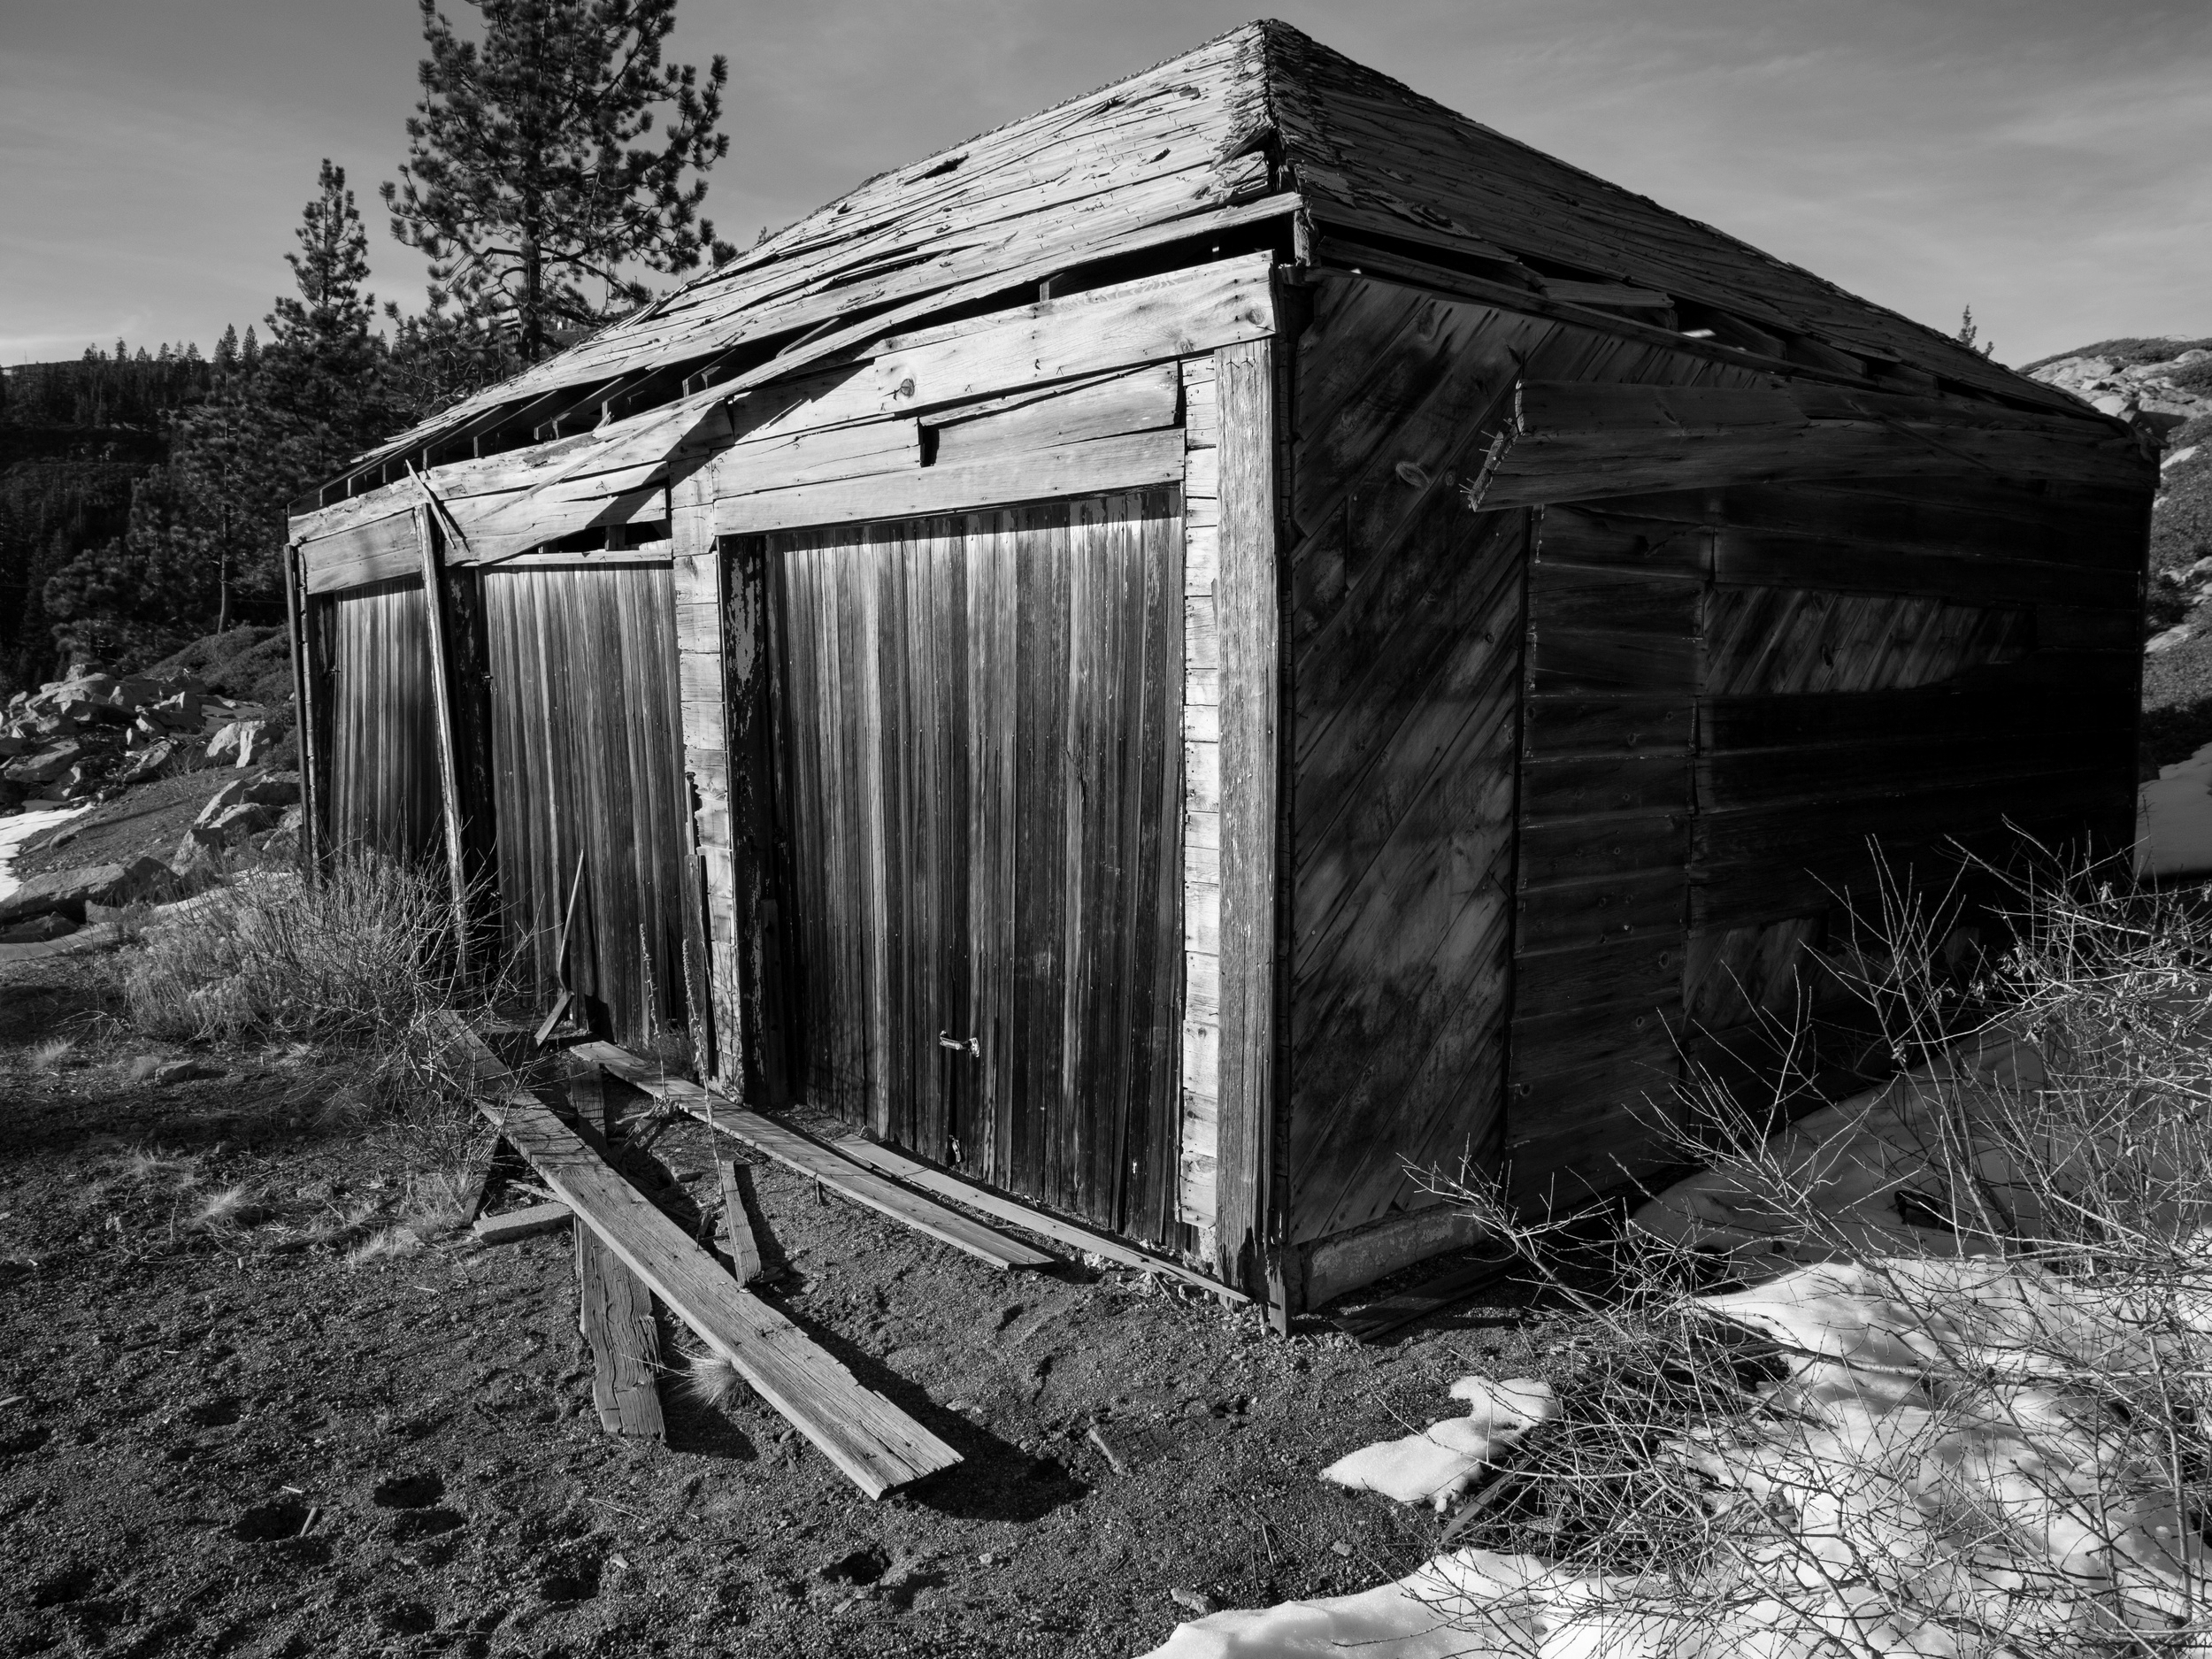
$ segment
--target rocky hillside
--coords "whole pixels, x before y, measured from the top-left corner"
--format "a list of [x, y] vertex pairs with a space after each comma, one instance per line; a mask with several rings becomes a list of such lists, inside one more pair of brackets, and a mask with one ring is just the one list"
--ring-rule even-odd
[[2026, 366], [2025, 373], [2157, 434], [2162, 442], [2162, 488], [2154, 510], [2151, 557], [2152, 583], [2147, 609], [2142, 757], [2145, 777], [2212, 742], [2212, 339], [2115, 339]]

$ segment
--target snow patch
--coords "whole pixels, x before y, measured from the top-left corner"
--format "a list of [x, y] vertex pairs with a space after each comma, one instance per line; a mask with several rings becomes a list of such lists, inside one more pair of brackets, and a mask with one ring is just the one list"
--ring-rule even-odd
[[23, 845], [33, 837], [89, 810], [88, 806], [80, 806], [21, 812], [0, 821], [0, 899], [5, 899], [23, 884], [13, 870], [14, 861]]
[[1420, 1433], [1363, 1448], [1324, 1469], [1321, 1479], [1356, 1490], [1375, 1490], [1402, 1503], [1429, 1502], [1440, 1512], [1468, 1490], [1482, 1466], [1555, 1412], [1556, 1400], [1549, 1386], [1539, 1379], [1521, 1379], [1496, 1382], [1471, 1374], [1452, 1384], [1451, 1396], [1470, 1402], [1468, 1415], [1442, 1421]]
[[2212, 744], [2183, 761], [2162, 767], [2157, 779], [2139, 789], [2135, 863], [2138, 875], [2184, 875], [2212, 872]]

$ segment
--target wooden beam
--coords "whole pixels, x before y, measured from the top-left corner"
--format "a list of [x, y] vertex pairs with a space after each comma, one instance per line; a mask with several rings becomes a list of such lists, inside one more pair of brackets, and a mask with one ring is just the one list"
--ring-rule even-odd
[[1529, 381], [1517, 388], [1513, 417], [1498, 434], [1469, 498], [1482, 510], [1516, 508], [1666, 490], [1834, 479], [1983, 475], [2107, 485], [2148, 484], [2154, 474], [2138, 442], [2094, 422], [2008, 410], [2002, 406], [1778, 380], [1759, 388]]
[[747, 1197], [748, 1180], [734, 1160], [717, 1155], [715, 1159], [723, 1205], [722, 1231], [733, 1276], [741, 1286], [760, 1278], [764, 1264], [749, 1210]]
[[662, 1357], [650, 1293], [634, 1271], [590, 1228], [578, 1227], [574, 1234], [574, 1255], [579, 1298], [579, 1328], [593, 1354], [593, 1399], [603, 1431], [620, 1437], [661, 1440], [666, 1430], [656, 1381]]
[[1171, 1278], [1227, 1301], [1240, 1302], [1249, 1300], [1243, 1293], [1168, 1258], [1149, 1253], [1120, 1239], [1087, 1229], [1045, 1213], [1009, 1196], [970, 1183], [925, 1164], [899, 1149], [849, 1134], [831, 1143], [833, 1148], [858, 1163], [923, 1190], [1125, 1267]]
[[1181, 434], [1171, 428], [1037, 449], [1020, 449], [943, 465], [913, 465], [835, 481], [723, 496], [716, 502], [717, 530], [725, 536], [792, 528], [899, 518], [1118, 490], [1180, 480], [1184, 465]]
[[414, 512], [430, 663], [430, 689], [442, 805], [442, 818], [449, 872], [449, 890], [457, 964], [465, 977], [469, 973], [472, 953], [464, 833], [465, 809], [461, 795], [445, 608], [443, 574], [438, 553], [439, 530], [427, 498]]
[[1217, 1267], [1224, 1280], [1270, 1302], [1279, 1325], [1287, 1323], [1289, 1299], [1280, 1292], [1280, 1228], [1271, 1190], [1275, 1155], [1278, 882], [1280, 835], [1282, 600], [1277, 533], [1276, 420], [1272, 342], [1262, 339], [1220, 348], [1215, 354], [1219, 426], [1218, 646], [1220, 663], [1220, 857]]
[[737, 1018], [730, 1046], [746, 1099], [771, 1111], [784, 1105], [788, 1089], [787, 1056], [783, 1038], [785, 1000], [776, 916], [776, 818], [773, 797], [774, 737], [769, 576], [765, 549], [754, 541], [739, 545], [724, 573], [727, 588], [721, 591], [725, 651], [723, 679], [730, 846], [726, 858], [733, 916], [735, 983], [722, 989]]
[[569, 1052], [600, 1065], [631, 1086], [675, 1107], [848, 1198], [1002, 1270], [1052, 1266], [1056, 1257], [1011, 1240], [856, 1164], [795, 1130], [728, 1101], [710, 1103], [707, 1091], [689, 1080], [664, 1076], [656, 1065], [609, 1042], [595, 1041], [579, 1045]]
[[963, 1461], [958, 1453], [888, 1401], [860, 1385], [845, 1368], [766, 1303], [741, 1288], [678, 1225], [653, 1206], [517, 1079], [459, 1018], [449, 1016], [444, 1028], [468, 1064], [480, 1110], [587, 1227], [680, 1319], [872, 1498]]
[[287, 628], [295, 689], [295, 721], [302, 783], [301, 861], [303, 869], [311, 873], [321, 869], [319, 814], [323, 804], [316, 774], [320, 748], [315, 727], [314, 667], [311, 656], [308, 611], [309, 598], [303, 583], [300, 550], [296, 541], [284, 548], [283, 559]]

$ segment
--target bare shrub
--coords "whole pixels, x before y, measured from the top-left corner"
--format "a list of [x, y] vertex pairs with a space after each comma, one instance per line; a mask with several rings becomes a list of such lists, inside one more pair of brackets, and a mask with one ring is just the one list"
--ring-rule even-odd
[[1559, 1416], [1476, 1490], [1447, 1535], [1466, 1550], [1435, 1563], [1415, 1591], [1456, 1624], [1546, 1651], [1786, 1655], [2198, 1653], [2212, 1644], [2212, 1585], [2203, 1527], [2212, 1512], [2212, 930], [2200, 895], [2137, 893], [2079, 876], [2022, 887], [2008, 953], [1965, 992], [1941, 972], [1939, 920], [1901, 901], [1890, 906], [1878, 976], [1857, 985], [1905, 1068], [1890, 1082], [1769, 1138], [1772, 1102], [1739, 1102], [1708, 1079], [1698, 1090], [1694, 1149], [1707, 1171], [1597, 1245], [1585, 1217], [1532, 1224], [1491, 1187], [1462, 1180], [1448, 1190], [1584, 1316], [1585, 1340], [1561, 1364]]

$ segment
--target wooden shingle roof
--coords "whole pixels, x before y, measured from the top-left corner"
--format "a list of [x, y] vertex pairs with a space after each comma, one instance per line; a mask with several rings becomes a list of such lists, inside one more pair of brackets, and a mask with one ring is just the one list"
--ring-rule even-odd
[[679, 391], [671, 377], [724, 360], [749, 383], [846, 352], [921, 318], [1033, 284], [1072, 265], [1300, 213], [1311, 229], [1406, 248], [1542, 293], [1574, 279], [1652, 291], [1803, 349], [1790, 354], [1819, 371], [1824, 351], [1938, 376], [1952, 388], [2086, 415], [2080, 404], [1893, 311], [1471, 120], [1271, 19], [1243, 26], [1162, 65], [879, 176], [623, 321], [455, 406], [364, 459], [365, 465], [554, 394], [657, 376], [655, 402]]

